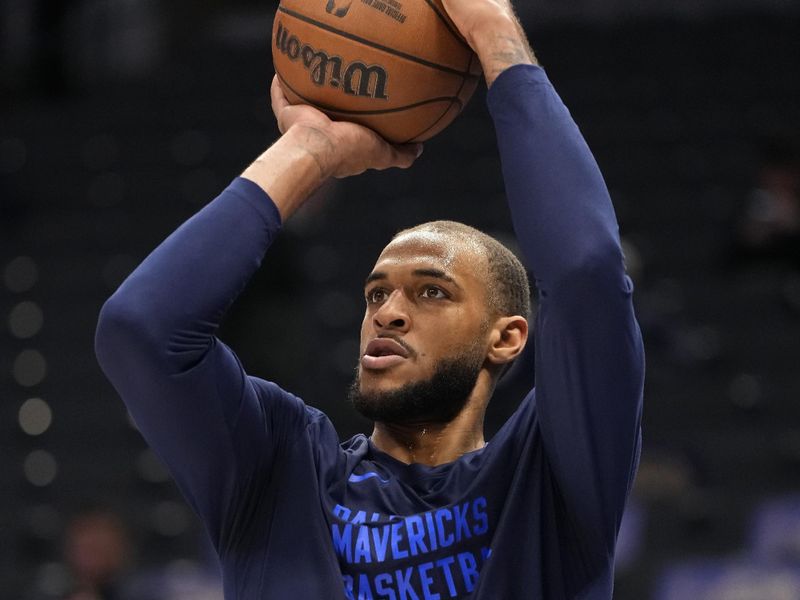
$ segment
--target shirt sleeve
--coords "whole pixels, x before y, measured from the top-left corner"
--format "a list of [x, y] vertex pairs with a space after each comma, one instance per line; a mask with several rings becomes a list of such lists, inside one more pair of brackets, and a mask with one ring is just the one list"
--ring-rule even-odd
[[512, 221], [525, 260], [538, 288], [538, 311], [534, 327], [536, 372], [535, 398], [544, 451], [565, 505], [582, 530], [612, 551], [625, 503], [635, 473], [641, 444], [641, 419], [644, 373], [643, 345], [632, 302], [633, 285], [625, 270], [615, 214], [599, 168], [574, 121], [540, 67], [517, 65], [500, 74], [488, 93], [488, 102], [495, 124]]
[[203, 520], [219, 552], [232, 542], [233, 524], [228, 522], [259, 486], [259, 479], [266, 477], [277, 453], [304, 424], [304, 403], [275, 385], [247, 376], [235, 354], [214, 336], [223, 315], [259, 266], [266, 250], [281, 227], [279, 213], [267, 195], [256, 184], [239, 177], [221, 195], [181, 226], [145, 259], [104, 305], [100, 313], [95, 344], [100, 365], [124, 401], [147, 442], [166, 463], [188, 501]]

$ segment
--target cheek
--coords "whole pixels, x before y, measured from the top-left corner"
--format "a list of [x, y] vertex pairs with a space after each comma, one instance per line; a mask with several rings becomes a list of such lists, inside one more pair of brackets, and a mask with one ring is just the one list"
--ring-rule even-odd
[[480, 323], [476, 323], [472, 315], [464, 315], [462, 319], [456, 320], [448, 330], [444, 330], [441, 323], [438, 328], [440, 334], [430, 339], [427, 348], [433, 358], [450, 358], [456, 355], [466, 352], [472, 353], [476, 348], [485, 345], [486, 332]]

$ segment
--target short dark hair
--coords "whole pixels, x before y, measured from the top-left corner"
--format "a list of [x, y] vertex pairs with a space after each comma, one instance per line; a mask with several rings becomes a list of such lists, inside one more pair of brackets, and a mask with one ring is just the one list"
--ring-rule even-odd
[[494, 316], [507, 316], [518, 315], [528, 318], [531, 306], [529, 281], [525, 269], [517, 257], [509, 249], [496, 239], [473, 227], [456, 221], [437, 220], [399, 231], [392, 239], [396, 239], [403, 234], [418, 230], [429, 231], [471, 241], [478, 244], [485, 253], [488, 277], [487, 282], [487, 303]]

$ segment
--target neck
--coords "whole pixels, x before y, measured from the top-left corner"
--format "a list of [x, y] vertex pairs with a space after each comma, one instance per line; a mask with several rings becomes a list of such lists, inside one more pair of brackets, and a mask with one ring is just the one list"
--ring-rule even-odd
[[482, 448], [485, 444], [483, 428], [485, 409], [492, 389], [488, 381], [482, 381], [482, 376], [479, 380], [463, 410], [451, 421], [444, 423], [419, 422], [410, 424], [376, 422], [371, 438], [374, 446], [396, 459], [407, 464], [417, 463], [432, 466], [450, 463], [469, 452]]

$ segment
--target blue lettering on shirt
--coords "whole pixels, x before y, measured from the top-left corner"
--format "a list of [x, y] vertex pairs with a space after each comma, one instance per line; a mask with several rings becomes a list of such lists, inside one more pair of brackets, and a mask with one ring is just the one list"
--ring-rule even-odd
[[445, 517], [448, 521], [452, 521], [452, 516], [447, 508], [437, 510], [435, 515], [437, 527], [438, 538], [439, 542], [442, 547], [450, 547], [455, 541], [455, 536], [451, 533], [445, 534], [446, 529], [444, 523]]
[[430, 588], [434, 581], [433, 577], [430, 576], [429, 572], [433, 567], [434, 565], [431, 561], [418, 566], [418, 570], [420, 575], [422, 590], [425, 600], [440, 600], [440, 594], [432, 592]]
[[451, 597], [455, 597], [457, 593], [455, 584], [451, 570], [451, 566], [455, 563], [455, 557], [452, 556], [448, 556], [435, 562], [436, 566], [441, 569], [445, 577], [449, 592]]
[[393, 580], [390, 574], [386, 573], [381, 573], [375, 577], [375, 585], [376, 593], [380, 594], [385, 600], [397, 600], [397, 597], [393, 588], [391, 587]]
[[352, 526], [349, 522], [340, 529], [340, 524], [335, 523], [332, 527], [332, 534], [334, 550], [340, 556], [345, 558], [348, 563], [352, 562], [351, 534], [352, 530]]
[[398, 559], [408, 557], [408, 550], [402, 549], [400, 545], [403, 540], [403, 536], [401, 531], [404, 527], [402, 520], [391, 524], [391, 547], [393, 558]]
[[473, 555], [468, 552], [463, 552], [458, 554], [458, 560], [465, 586], [468, 592], [472, 592], [474, 589], [478, 579], [477, 563]]
[[419, 597], [411, 586], [410, 580], [414, 570], [412, 566], [402, 571], [396, 571], [399, 596], [404, 600], [419, 600]]
[[369, 528], [365, 527], [359, 527], [355, 546], [354, 563], [364, 562], [368, 563], [372, 562], [370, 551], [369, 534]]
[[468, 538], [472, 536], [466, 513], [467, 513], [468, 503], [465, 503], [461, 506], [454, 506], [456, 529], [456, 537], [457, 541]]
[[423, 554], [428, 552], [424, 539], [425, 535], [424, 527], [422, 518], [417, 515], [412, 515], [406, 518], [406, 522], [408, 533], [408, 539], [410, 547], [410, 551], [413, 556], [423, 553]]
[[390, 531], [388, 527], [372, 527], [372, 532], [373, 542], [375, 550], [375, 560], [378, 562], [384, 562], [386, 557], [386, 553], [388, 545]]
[[473, 531], [474, 535], [478, 536], [483, 535], [488, 531], [488, 516], [486, 512], [487, 508], [487, 503], [485, 497], [477, 497], [472, 505], [473, 513], [473, 518], [475, 521], [475, 525]]
[[462, 503], [407, 516], [387, 515], [348, 508], [337, 504], [331, 512], [334, 519], [331, 525], [333, 547], [342, 568], [345, 595], [350, 600], [440, 600], [464, 597], [476, 588], [481, 567], [491, 555], [488, 539], [482, 540], [477, 539], [491, 534], [486, 497], [479, 497]]

